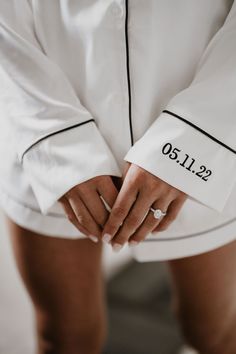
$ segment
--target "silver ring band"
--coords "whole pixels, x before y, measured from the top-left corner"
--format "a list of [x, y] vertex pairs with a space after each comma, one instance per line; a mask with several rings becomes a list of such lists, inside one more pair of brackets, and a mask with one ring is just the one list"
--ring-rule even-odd
[[163, 216], [164, 216], [168, 213], [164, 212], [163, 212], [159, 209], [155, 209], [151, 207], [150, 209], [153, 213], [154, 214], [154, 218], [159, 219]]

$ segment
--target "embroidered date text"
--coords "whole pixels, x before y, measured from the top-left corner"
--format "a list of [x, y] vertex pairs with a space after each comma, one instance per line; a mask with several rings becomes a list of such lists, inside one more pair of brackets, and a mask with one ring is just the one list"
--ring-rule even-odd
[[181, 157], [177, 154], [182, 152], [181, 151], [181, 150], [175, 147], [173, 149], [172, 144], [168, 143], [167, 143], [162, 147], [162, 152], [164, 155], [168, 155], [169, 158], [176, 161], [179, 165], [185, 168], [190, 172], [195, 173], [195, 175], [201, 178], [202, 180], [207, 181], [209, 177], [212, 173], [212, 171], [208, 169], [207, 168], [206, 166], [202, 165], [197, 169], [200, 171], [196, 171], [197, 168], [195, 167], [194, 166], [196, 160], [188, 155], [189, 154], [185, 154], [185, 158], [181, 163]]

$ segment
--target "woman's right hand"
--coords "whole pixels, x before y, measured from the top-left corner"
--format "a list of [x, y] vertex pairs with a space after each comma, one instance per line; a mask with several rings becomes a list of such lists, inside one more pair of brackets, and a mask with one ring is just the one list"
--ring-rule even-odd
[[101, 239], [101, 231], [109, 216], [109, 212], [106, 208], [105, 205], [100, 196], [101, 195], [111, 209], [118, 195], [118, 191], [111, 176], [107, 175], [101, 175], [92, 178], [73, 187], [58, 200], [61, 204], [68, 218], [76, 228], [91, 239], [92, 241], [97, 242], [100, 237]]

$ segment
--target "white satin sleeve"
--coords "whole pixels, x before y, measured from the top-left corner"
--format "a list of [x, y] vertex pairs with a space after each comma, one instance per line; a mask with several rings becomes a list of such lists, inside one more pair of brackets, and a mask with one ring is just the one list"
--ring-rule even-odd
[[35, 35], [32, 10], [27, 0], [1, 0], [0, 6], [0, 105], [4, 106], [5, 115], [2, 119], [2, 124], [10, 121], [12, 132], [14, 136], [16, 153], [30, 183], [38, 202], [42, 213], [46, 214], [56, 201], [73, 186], [98, 175], [112, 175], [121, 176], [121, 172], [110, 148], [100, 132], [94, 118], [90, 113], [81, 103], [66, 75], [57, 64], [46, 55], [38, 39]]
[[236, 47], [235, 43], [236, 33], [236, 2], [234, 2], [223, 25], [210, 41], [200, 60], [192, 83], [186, 88], [173, 97], [162, 112], [144, 134], [130, 149], [123, 159], [136, 164], [187, 194], [191, 198], [217, 211], [222, 211], [230, 195], [236, 180]]

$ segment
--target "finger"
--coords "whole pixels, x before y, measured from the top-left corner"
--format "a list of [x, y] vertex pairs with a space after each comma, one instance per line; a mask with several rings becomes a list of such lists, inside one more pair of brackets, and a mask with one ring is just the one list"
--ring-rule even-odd
[[105, 225], [102, 234], [102, 240], [109, 243], [114, 236], [123, 222], [133, 204], [137, 197], [138, 192], [137, 188], [124, 181], [124, 182], [118, 195], [112, 208], [111, 212]]
[[187, 198], [176, 198], [176, 199], [172, 201], [168, 208], [168, 213], [154, 229], [152, 232], [163, 231], [167, 229], [170, 225], [176, 218], [186, 199]]
[[90, 236], [96, 237], [98, 238], [101, 234], [101, 229], [98, 224], [94, 220], [86, 206], [80, 198], [78, 194], [79, 193], [74, 193], [72, 197], [71, 194], [68, 198], [68, 200], [76, 216], [76, 217], [80, 224], [88, 230], [90, 234]]
[[[134, 245], [145, 239], [145, 238], [149, 232], [150, 233], [161, 221], [163, 217], [163, 215], [161, 219], [156, 219], [154, 216], [154, 212], [149, 209], [146, 217], [141, 225], [130, 238], [129, 240], [129, 244]], [[167, 211], [168, 207], [171, 202], [172, 201], [165, 199], [167, 198], [161, 198], [163, 199], [159, 199], [151, 206], [155, 209], [159, 209], [163, 211], [164, 212], [169, 212], [169, 210]]]
[[107, 207], [109, 214], [113, 206], [118, 195], [118, 190], [115, 185], [111, 177], [109, 175], [108, 178], [100, 181], [97, 186], [97, 191], [103, 203], [105, 203], [105, 207]]
[[89, 238], [94, 242], [98, 242], [98, 239], [91, 236], [89, 232], [84, 226], [80, 224], [67, 198], [61, 198], [60, 201], [67, 217], [72, 224], [82, 233]]
[[[122, 225], [115, 236], [114, 236], [112, 240], [112, 244], [118, 243], [119, 245], [123, 246], [125, 242], [127, 242], [130, 237], [137, 229], [142, 223], [146, 216], [148, 212], [151, 203], [152, 204], [157, 199], [154, 196], [152, 201], [149, 195], [148, 196], [145, 190], [145, 192], [141, 190], [139, 193], [137, 198], [130, 210]], [[118, 248], [118, 246], [115, 247]]]
[[99, 196], [99, 195], [96, 190], [97, 189], [91, 189], [89, 185], [84, 185], [79, 188], [77, 192], [79, 196], [83, 202], [86, 206], [94, 220], [101, 228], [106, 221], [108, 217], [109, 213], [105, 207], [104, 204]]

